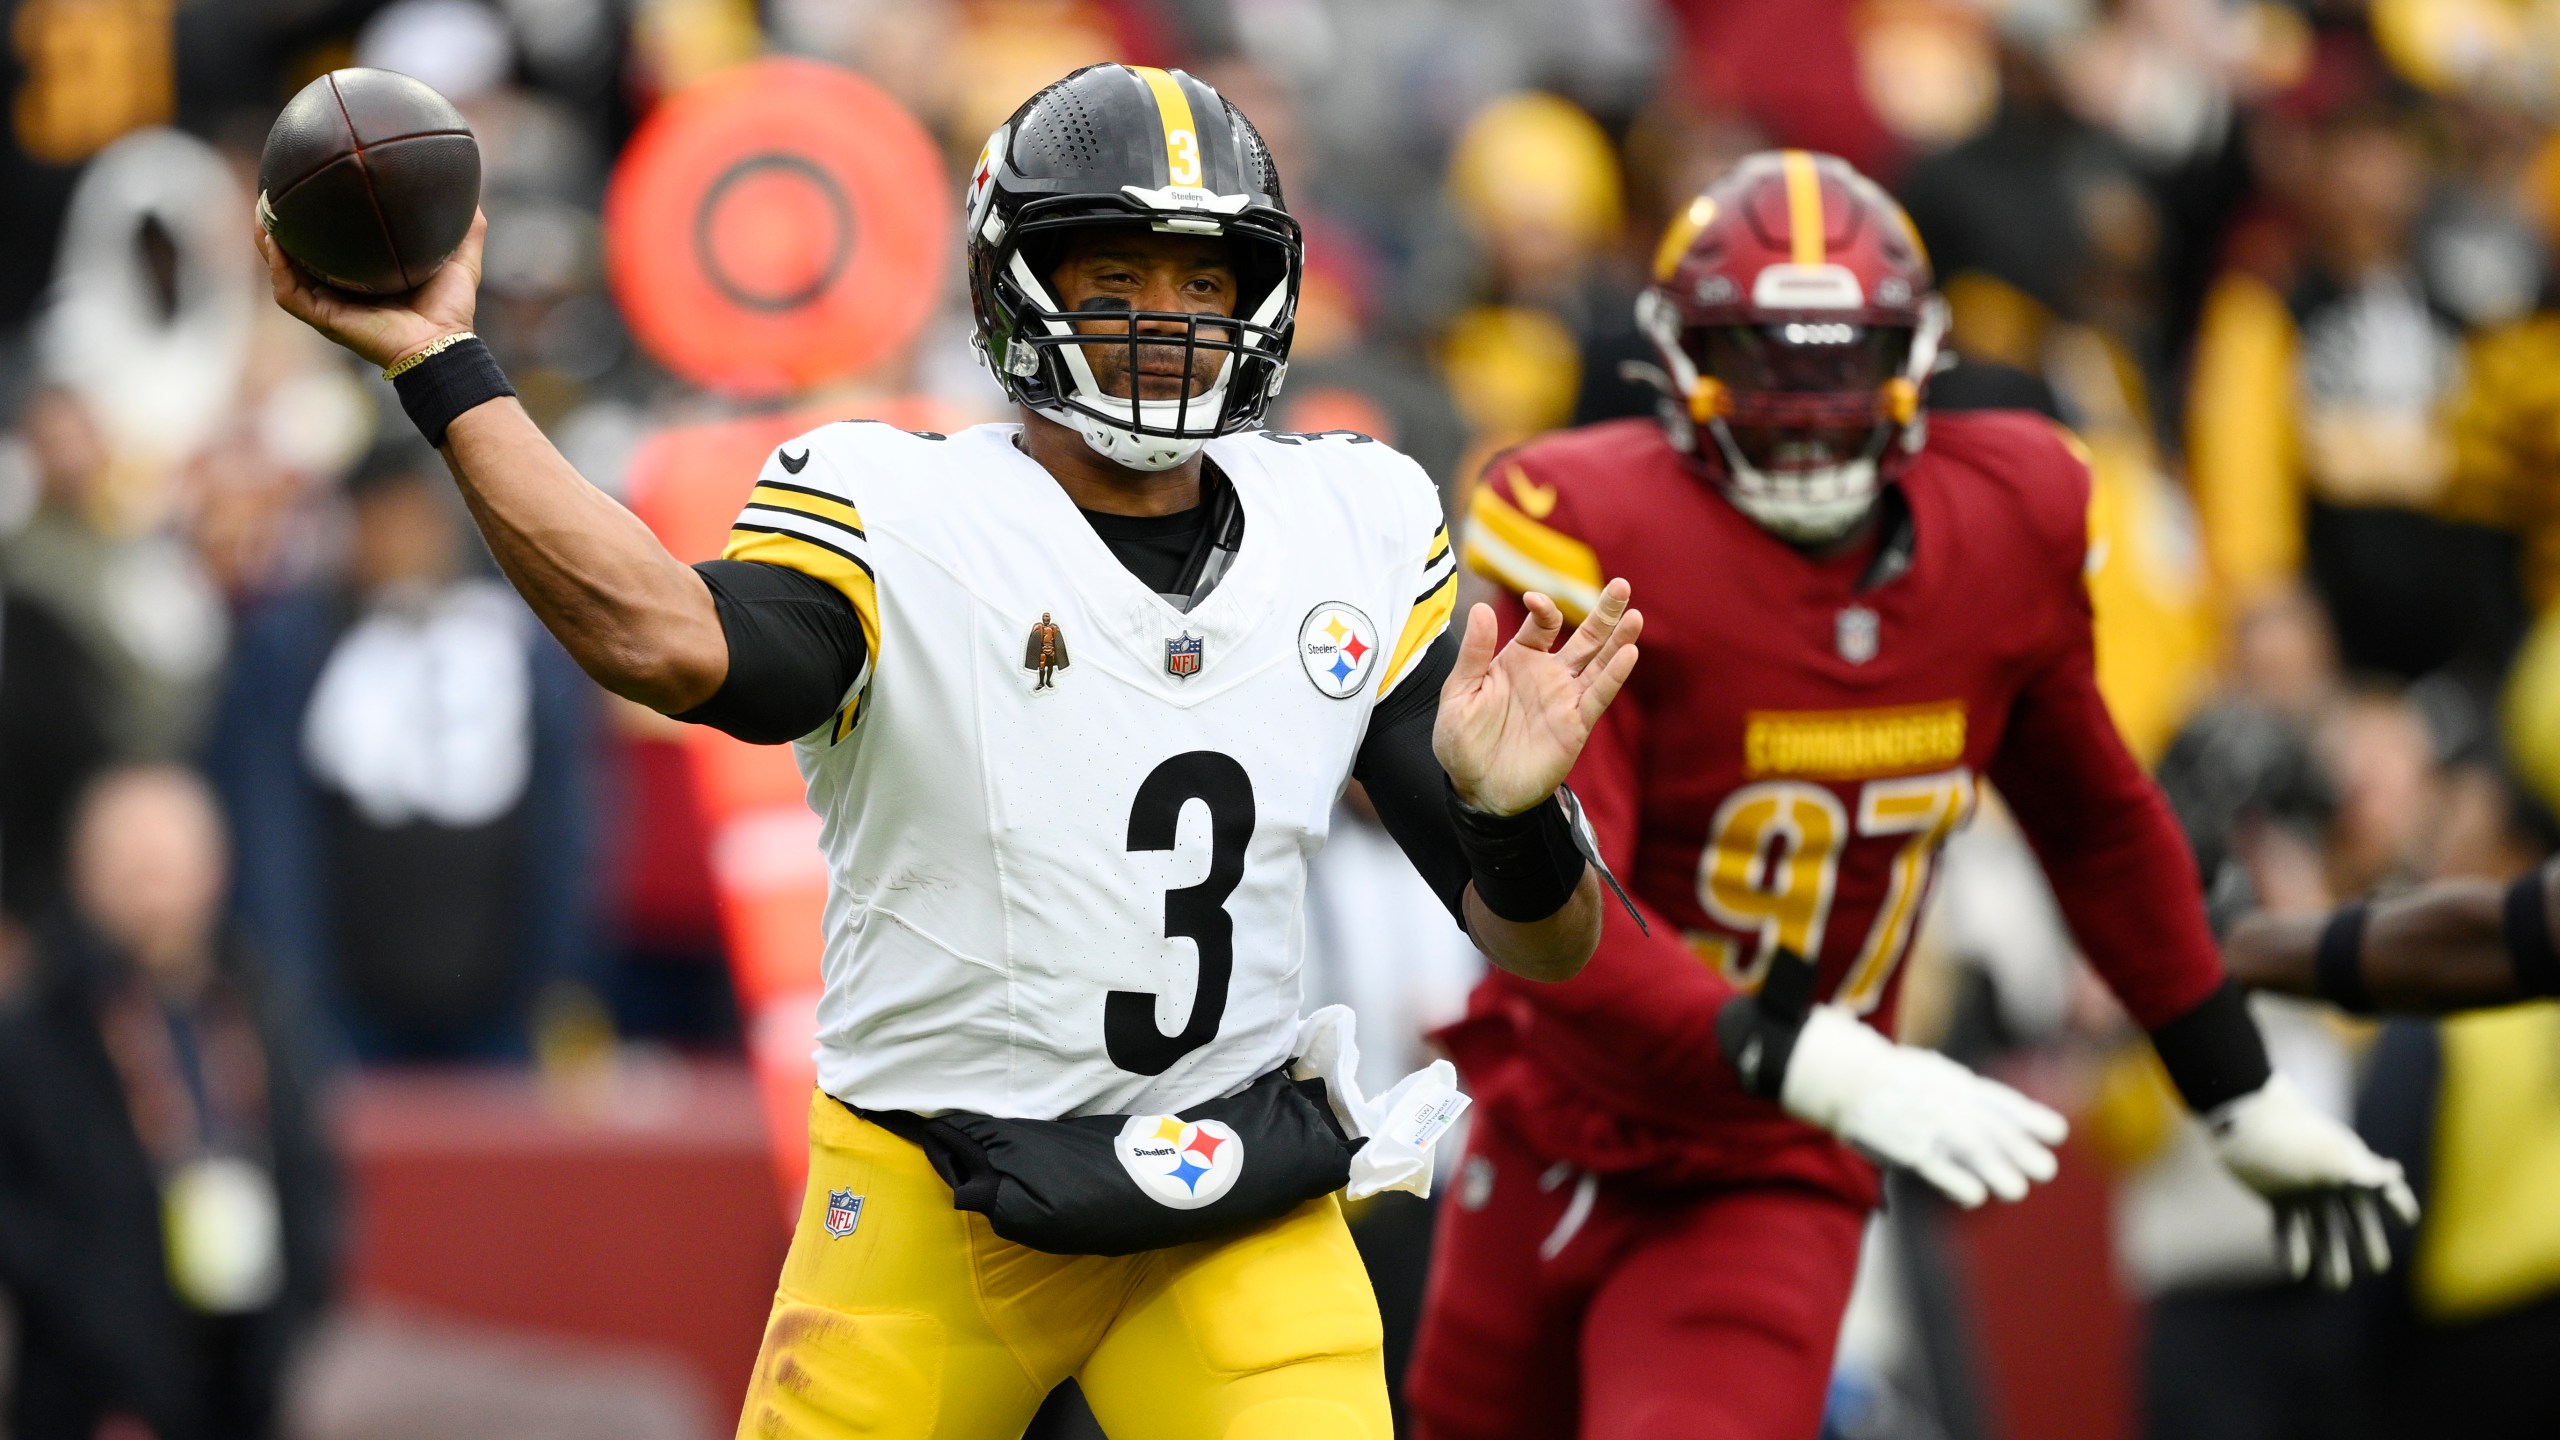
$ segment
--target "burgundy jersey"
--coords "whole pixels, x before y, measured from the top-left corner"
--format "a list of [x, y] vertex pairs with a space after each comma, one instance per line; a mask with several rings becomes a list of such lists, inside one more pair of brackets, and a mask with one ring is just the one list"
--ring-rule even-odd
[[2146, 1029], [2187, 1012], [2222, 979], [2187, 849], [2157, 791], [2124, 749], [2096, 691], [2085, 574], [2089, 475], [2061, 430], [2029, 413], [1933, 414], [1925, 448], [1893, 487], [1875, 545], [1817, 561], [1757, 527], [1694, 473], [1650, 421], [1620, 421], [1549, 435], [1494, 461], [1472, 504], [1466, 560], [1505, 589], [1506, 627], [1519, 621], [1518, 591], [1547, 592], [1577, 619], [1606, 577], [1627, 577], [1646, 620], [1642, 660], [1571, 775], [1608, 856], [1651, 923], [1649, 937], [1613, 906], [1596, 957], [1575, 980], [1548, 986], [1495, 973], [1447, 1037], [1486, 1107], [1542, 1151], [1600, 1173], [1642, 1173], [1670, 1184], [1785, 1179], [1871, 1200], [1873, 1169], [1827, 1136], [1740, 1092], [1713, 1039], [1714, 1012], [1738, 988], [1753, 988], [1780, 947], [1815, 959], [1820, 992], [1890, 1033], [1900, 975], [1944, 843], [1994, 782], [2041, 858], [2083, 951]]

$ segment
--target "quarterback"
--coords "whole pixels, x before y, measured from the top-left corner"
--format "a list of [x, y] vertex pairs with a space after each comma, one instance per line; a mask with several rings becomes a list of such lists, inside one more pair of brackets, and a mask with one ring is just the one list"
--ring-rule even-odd
[[1562, 780], [1637, 657], [1627, 586], [1595, 590], [1574, 633], [1544, 596], [1505, 645], [1486, 606], [1453, 630], [1456, 566], [1433, 487], [1412, 462], [1361, 435], [1282, 435], [1257, 428], [1284, 371], [1301, 271], [1301, 243], [1261, 136], [1216, 91], [1183, 73], [1105, 64], [1075, 72], [1031, 98], [991, 137], [969, 182], [965, 230], [978, 345], [1021, 417], [947, 436], [846, 421], [786, 442], [767, 460], [721, 559], [688, 568], [565, 462], [518, 405], [471, 326], [479, 237], [411, 297], [373, 304], [320, 288], [268, 249], [278, 302], [393, 375], [408, 414], [442, 450], [500, 565], [561, 643], [607, 688], [679, 718], [795, 749], [830, 868], [808, 1191], [740, 1421], [741, 1436], [1011, 1437], [1070, 1375], [1116, 1440], [1389, 1440], [1379, 1319], [1335, 1193], [1427, 1184], [1430, 1144], [1460, 1107], [1443, 1063], [1376, 1099], [1359, 1094], [1347, 1013], [1298, 1014], [1305, 872], [1347, 778], [1360, 777], [1409, 858], [1493, 961], [1533, 981], [1572, 975], [1597, 943], [1603, 874]]
[[1545, 437], [1493, 461], [1472, 502], [1464, 557], [1511, 593], [1600, 609], [1605, 572], [1644, 586], [1658, 622], [1652, 659], [1583, 749], [1572, 778], [1651, 926], [1609, 920], [1589, 967], [1557, 987], [1488, 978], [1448, 1037], [1481, 1107], [1442, 1230], [1409, 1392], [1424, 1435], [1434, 1440], [1671, 1435], [1782, 1440], [1813, 1436], [1880, 1162], [1907, 1167], [1960, 1205], [2016, 1198], [2054, 1173], [2060, 1116], [1940, 1055], [1890, 1040], [1903, 960], [1942, 845], [1994, 782], [2035, 847], [2082, 949], [2153, 1042], [2230, 1169], [2273, 1202], [2294, 1269], [2344, 1283], [2351, 1260], [2388, 1263], [2381, 1212], [2415, 1218], [2401, 1172], [2271, 1076], [2261, 1039], [2215, 954], [2190, 857], [2161, 797], [2122, 747], [2096, 689], [2086, 589], [2088, 475], [2068, 436], [2031, 414], [1924, 412], [1945, 315], [1910, 221], [1882, 191], [1839, 159], [1790, 150], [1749, 156], [1691, 204], [1662, 240], [1638, 316], [1657, 353], [1664, 422], [1619, 421]]

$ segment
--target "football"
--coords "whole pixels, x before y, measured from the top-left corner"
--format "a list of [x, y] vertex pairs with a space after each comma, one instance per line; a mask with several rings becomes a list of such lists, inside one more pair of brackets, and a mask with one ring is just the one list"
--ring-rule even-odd
[[259, 222], [294, 261], [332, 286], [369, 294], [398, 294], [420, 284], [452, 254], [468, 232], [478, 205], [481, 169], [477, 142], [460, 112], [436, 90], [408, 76], [377, 69], [344, 67], [312, 80], [281, 110], [264, 143], [259, 172]]

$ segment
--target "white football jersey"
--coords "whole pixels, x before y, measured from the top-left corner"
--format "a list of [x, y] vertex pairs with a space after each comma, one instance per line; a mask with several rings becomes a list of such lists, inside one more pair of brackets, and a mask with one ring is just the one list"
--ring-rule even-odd
[[1206, 452], [1232, 483], [1245, 517], [1241, 548], [1213, 591], [1185, 614], [1122, 566], [1049, 473], [1016, 447], [1019, 425], [983, 425], [946, 438], [853, 421], [819, 429], [775, 451], [726, 553], [786, 564], [834, 582], [862, 612], [873, 660], [833, 722], [795, 744], [830, 869], [817, 1058], [820, 1086], [859, 1107], [1041, 1118], [1176, 1110], [1224, 1095], [1288, 1061], [1298, 1032], [1306, 875], [1375, 707], [1450, 622], [1456, 582], [1436, 489], [1410, 459], [1364, 437], [1248, 433], [1211, 442]]

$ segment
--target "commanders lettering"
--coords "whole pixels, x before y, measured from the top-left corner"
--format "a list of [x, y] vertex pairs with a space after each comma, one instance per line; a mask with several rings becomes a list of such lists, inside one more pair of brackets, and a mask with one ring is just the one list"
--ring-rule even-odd
[[1966, 745], [1966, 712], [1960, 700], [1922, 705], [1859, 710], [1749, 713], [1745, 738], [1745, 772], [1752, 777], [1780, 775], [1820, 779], [1850, 779], [1925, 771], [1960, 762]]

